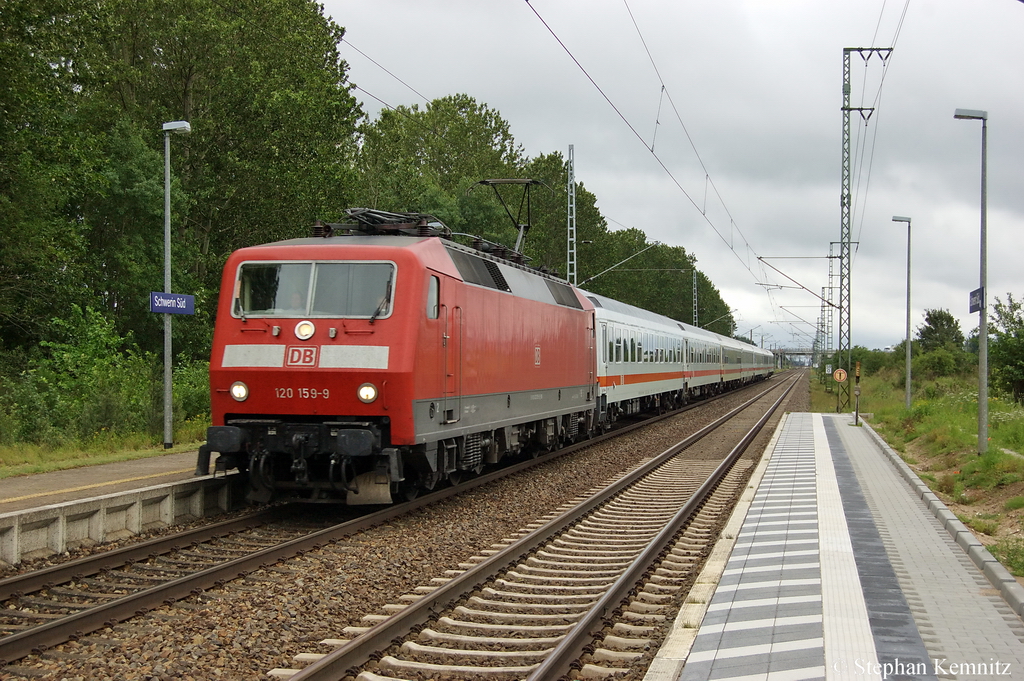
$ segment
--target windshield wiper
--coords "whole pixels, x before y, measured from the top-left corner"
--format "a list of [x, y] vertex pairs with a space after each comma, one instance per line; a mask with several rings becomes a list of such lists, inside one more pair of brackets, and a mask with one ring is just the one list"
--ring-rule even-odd
[[387, 283], [385, 295], [375, 311], [369, 320], [370, 325], [374, 323], [376, 318], [382, 313], [387, 306], [391, 297], [394, 272], [392, 270]]

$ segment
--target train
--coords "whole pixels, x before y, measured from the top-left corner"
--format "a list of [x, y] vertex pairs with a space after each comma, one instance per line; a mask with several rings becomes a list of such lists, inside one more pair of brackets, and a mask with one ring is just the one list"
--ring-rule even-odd
[[347, 223], [315, 224], [312, 236], [241, 248], [225, 261], [210, 360], [211, 426], [198, 456], [196, 474], [209, 474], [211, 454], [217, 454], [215, 471], [237, 469], [247, 477], [249, 501], [294, 500], [362, 505], [389, 504], [477, 473], [509, 457], [534, 456], [607, 430], [620, 417], [653, 409], [666, 409], [770, 377], [775, 364], [769, 351], [577, 288], [554, 275], [526, 266], [522, 255], [478, 238], [459, 244], [445, 224], [426, 214], [349, 209]]

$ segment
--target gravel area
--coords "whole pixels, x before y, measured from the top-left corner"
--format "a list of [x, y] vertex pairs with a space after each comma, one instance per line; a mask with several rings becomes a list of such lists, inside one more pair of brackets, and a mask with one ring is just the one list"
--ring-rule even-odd
[[[747, 398], [734, 395], [609, 442], [589, 448], [489, 486], [473, 490], [290, 561], [254, 572], [223, 587], [153, 611], [148, 616], [117, 626], [0, 669], [0, 679], [29, 677], [66, 680], [145, 679], [264, 679], [271, 668], [292, 666], [291, 657], [299, 652], [330, 652], [317, 642], [325, 638], [339, 638], [344, 626], [357, 625], [362, 615], [381, 612], [381, 607], [508, 535], [569, 499], [593, 488], [643, 460], [662, 451]], [[810, 406], [806, 375], [784, 410], [803, 411]], [[768, 441], [769, 433], [759, 437], [759, 449]]]

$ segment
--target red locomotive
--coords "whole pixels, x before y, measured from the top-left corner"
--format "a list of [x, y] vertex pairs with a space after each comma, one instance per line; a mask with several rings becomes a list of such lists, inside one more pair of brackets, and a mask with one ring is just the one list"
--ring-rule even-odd
[[445, 228], [427, 216], [354, 210], [355, 226], [326, 226], [324, 235], [240, 249], [225, 264], [210, 369], [213, 426], [200, 456], [200, 470], [208, 464], [209, 452], [220, 452], [219, 469], [236, 467], [249, 473], [252, 500], [265, 501], [274, 496], [315, 500], [345, 498], [349, 504], [389, 503], [393, 492], [409, 495], [529, 448], [549, 449], [593, 429], [596, 387], [592, 306], [564, 281], [454, 242]]
[[[613, 322], [602, 321], [602, 346], [599, 356], [595, 310], [603, 303], [561, 280], [517, 263], [498, 247], [478, 241], [473, 249], [456, 243], [445, 226], [427, 215], [352, 209], [352, 225], [320, 225], [318, 236], [244, 248], [232, 254], [225, 265], [210, 367], [213, 425], [200, 452], [197, 473], [208, 471], [210, 452], [218, 452], [217, 470], [236, 468], [248, 474], [251, 501], [283, 498], [368, 504], [390, 503], [395, 495], [406, 497], [518, 453], [549, 450], [605, 427], [618, 414], [653, 405], [673, 405], [696, 393], [688, 363], [687, 329], [699, 335], [709, 351], [700, 359], [719, 362], [722, 389], [727, 386], [720, 353], [710, 351], [715, 335], [659, 317], [656, 336], [651, 313], [623, 305]], [[757, 365], [748, 367], [743, 383], [771, 374], [770, 354], [752, 347]], [[614, 323], [635, 346], [623, 361], [606, 329]], [[626, 391], [603, 378], [612, 371], [633, 389]], [[662, 362], [658, 382], [644, 381], [656, 368], [648, 362]], [[637, 353], [636, 337], [650, 345]]]

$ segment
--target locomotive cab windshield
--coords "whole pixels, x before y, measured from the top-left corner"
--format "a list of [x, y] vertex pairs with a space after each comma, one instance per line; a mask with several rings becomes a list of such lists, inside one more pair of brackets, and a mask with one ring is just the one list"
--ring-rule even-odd
[[394, 293], [395, 264], [390, 262], [357, 261], [353, 262], [249, 262], [241, 264], [236, 288], [237, 296], [233, 314], [237, 317], [320, 317], [382, 319], [390, 315]]

